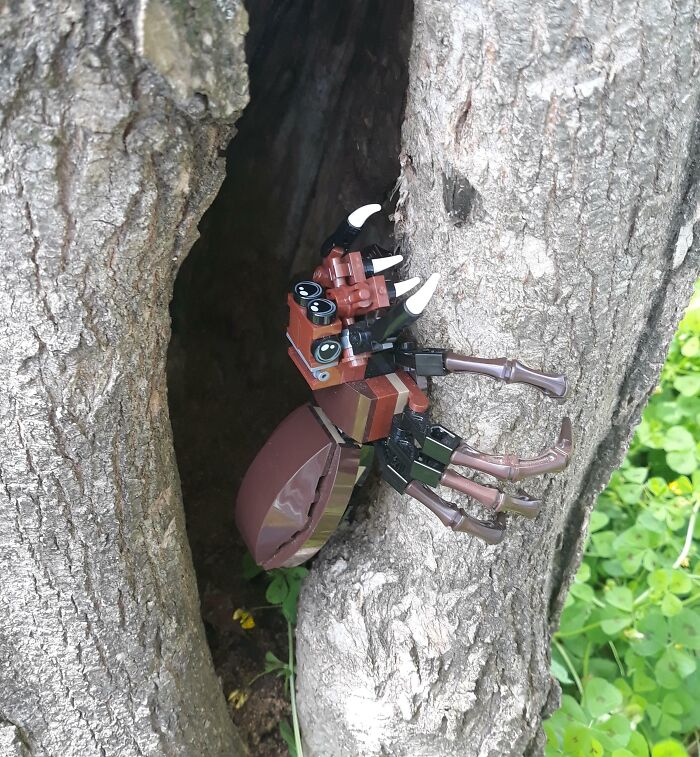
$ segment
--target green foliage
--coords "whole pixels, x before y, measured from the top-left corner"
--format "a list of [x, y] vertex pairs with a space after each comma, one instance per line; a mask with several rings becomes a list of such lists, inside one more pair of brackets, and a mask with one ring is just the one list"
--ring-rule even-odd
[[284, 719], [280, 722], [279, 731], [289, 751], [290, 757], [300, 757], [297, 750], [294, 731], [288, 720]]
[[300, 566], [295, 568], [275, 569], [269, 571], [267, 575], [271, 579], [266, 592], [266, 599], [270, 604], [279, 605], [282, 613], [289, 623], [296, 624], [298, 598], [303, 578], [308, 574], [308, 569]]
[[[262, 573], [268, 582], [265, 597], [270, 607], [279, 609], [287, 623], [287, 662], [283, 661], [270, 651], [266, 652], [264, 669], [250, 680], [244, 689], [236, 689], [230, 693], [228, 699], [237, 710], [243, 707], [250, 697], [250, 688], [254, 682], [264, 675], [272, 674], [284, 679], [285, 689], [289, 696], [292, 715], [292, 726], [286, 719], [281, 721], [279, 725], [280, 733], [288, 748], [291, 757], [303, 757], [300, 731], [296, 703], [295, 686], [294, 627], [296, 623], [298, 598], [302, 581], [309, 571], [303, 567], [273, 569], [267, 572], [257, 565], [250, 554], [245, 553], [242, 563], [242, 576], [250, 582]], [[255, 628], [255, 620], [251, 610], [237, 608], [233, 615], [233, 620], [238, 620], [243, 628], [247, 630]], [[263, 610], [268, 608], [262, 607], [253, 610]]]
[[264, 674], [273, 673], [278, 676], [285, 678], [285, 686], [287, 686], [289, 678], [292, 673], [291, 667], [286, 663], [279, 659], [275, 654], [270, 651], [268, 651], [265, 656]]
[[590, 520], [590, 534], [583, 561], [568, 596], [552, 648], [552, 675], [560, 681], [564, 693], [561, 708], [545, 724], [548, 755], [635, 757], [679, 757], [696, 752], [700, 725], [700, 565], [697, 548], [700, 535], [700, 386], [700, 292], [696, 286], [696, 294], [672, 344], [660, 381], [637, 429], [627, 457], [600, 497]]
[[251, 581], [259, 575], [265, 572], [265, 577], [269, 582], [266, 592], [266, 600], [272, 606], [278, 607], [287, 621], [293, 625], [296, 624], [296, 618], [298, 598], [303, 579], [309, 572], [305, 567], [284, 568], [274, 569], [266, 572], [256, 564], [250, 554], [245, 553], [242, 563], [242, 575], [246, 580]]

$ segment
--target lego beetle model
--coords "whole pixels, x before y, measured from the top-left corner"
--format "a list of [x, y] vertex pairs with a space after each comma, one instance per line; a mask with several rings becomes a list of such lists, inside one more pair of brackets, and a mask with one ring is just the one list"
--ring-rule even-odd
[[[511, 512], [534, 518], [541, 504], [521, 490], [511, 495], [458, 474], [450, 465], [463, 466], [511, 483], [538, 474], [559, 472], [567, 466], [572, 449], [571, 423], [564, 417], [558, 441], [541, 455], [529, 459], [485, 454], [468, 445], [458, 435], [431, 421], [428, 411], [427, 378], [452, 373], [480, 374], [505, 381], [530, 384], [552, 398], [564, 398], [568, 387], [564, 376], [541, 373], [513, 360], [470, 357], [443, 349], [418, 347], [405, 331], [422, 314], [437, 286], [437, 273], [405, 300], [397, 299], [417, 287], [419, 278], [394, 283], [381, 273], [402, 262], [401, 255], [390, 255], [376, 245], [361, 251], [348, 251], [367, 218], [381, 208], [370, 204], [353, 211], [321, 246], [322, 262], [314, 271], [312, 280], [296, 283], [289, 294], [288, 353], [313, 392], [313, 401], [292, 412], [275, 430], [243, 478], [236, 505], [236, 523], [255, 561], [267, 569], [294, 566], [308, 560], [325, 544], [344, 514], [355, 485], [363, 482], [375, 461], [385, 482], [422, 503], [452, 530], [475, 535], [490, 544], [500, 543], [505, 532], [504, 512]], [[440, 484], [470, 497], [496, 514], [491, 521], [475, 519], [430, 489]]]

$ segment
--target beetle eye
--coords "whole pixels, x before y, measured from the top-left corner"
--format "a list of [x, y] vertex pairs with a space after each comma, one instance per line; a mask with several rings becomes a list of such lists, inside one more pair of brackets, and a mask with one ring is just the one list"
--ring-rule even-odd
[[311, 281], [301, 281], [294, 285], [292, 289], [292, 294], [293, 298], [299, 305], [306, 306], [312, 301], [317, 298], [322, 297], [323, 293], [323, 289], [317, 282]]
[[320, 298], [312, 301], [307, 307], [307, 316], [314, 325], [323, 326], [331, 324], [335, 319], [337, 308], [333, 301], [324, 298]]
[[331, 337], [326, 337], [315, 342], [312, 346], [312, 355], [317, 362], [326, 364], [336, 361], [339, 357], [342, 351], [342, 347], [338, 339]]

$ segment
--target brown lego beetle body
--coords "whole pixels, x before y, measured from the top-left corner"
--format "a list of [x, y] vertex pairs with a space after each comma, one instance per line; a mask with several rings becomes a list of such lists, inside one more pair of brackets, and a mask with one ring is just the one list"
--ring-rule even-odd
[[[381, 208], [374, 204], [354, 211], [321, 246], [322, 261], [310, 280], [296, 283], [289, 295], [288, 353], [313, 392], [313, 402], [296, 409], [278, 426], [248, 469], [238, 494], [235, 521], [255, 561], [267, 569], [297, 565], [311, 558], [326, 542], [342, 518], [355, 485], [363, 480], [375, 461], [383, 480], [422, 503], [454, 531], [469, 533], [495, 545], [504, 538], [506, 510], [535, 518], [541, 504], [522, 491], [514, 496], [462, 476], [448, 465], [464, 466], [508, 482], [539, 474], [558, 472], [567, 465], [572, 450], [571, 421], [564, 417], [558, 441], [541, 455], [528, 459], [484, 454], [466, 444], [459, 436], [432, 422], [428, 413], [427, 378], [454, 372], [477, 373], [505, 381], [532, 384], [548, 396], [562, 399], [568, 386], [563, 376], [538, 372], [514, 360], [477, 358], [434, 348], [419, 348], [405, 332], [424, 310], [437, 287], [437, 273], [405, 301], [397, 298], [417, 287], [418, 279], [394, 283], [382, 274], [403, 259], [374, 246], [361, 251], [348, 251], [367, 217]], [[496, 513], [492, 521], [477, 520], [436, 494], [431, 488], [441, 485], [467, 495]]]

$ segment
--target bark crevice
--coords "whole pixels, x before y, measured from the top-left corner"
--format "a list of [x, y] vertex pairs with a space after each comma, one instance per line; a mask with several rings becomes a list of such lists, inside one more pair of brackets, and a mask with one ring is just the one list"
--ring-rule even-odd
[[[348, 211], [369, 202], [382, 202], [385, 211], [371, 221], [360, 242], [394, 246], [391, 195], [399, 173], [400, 128], [405, 96], [412, 9], [409, 0], [386, 4], [363, 0], [350, 5], [316, 0], [268, 0], [250, 5], [250, 30], [246, 43], [251, 97], [227, 151], [227, 177], [200, 226], [201, 236], [179, 272], [172, 304], [173, 336], [169, 349], [169, 401], [190, 537], [210, 646], [226, 691], [236, 688], [261, 670], [265, 649], [255, 653], [255, 640], [242, 642], [222, 604], [231, 610], [246, 603], [253, 591], [239, 575], [243, 548], [233, 523], [233, 505], [244, 471], [270, 434], [289, 412], [310, 399], [309, 389], [288, 357], [285, 331], [287, 320], [286, 296], [291, 279], [317, 266], [320, 244]], [[266, 754], [275, 737], [249, 732], [249, 745], [256, 754]], [[274, 710], [266, 716], [234, 712], [244, 728], [281, 716]], [[270, 705], [249, 699], [247, 712]]]

